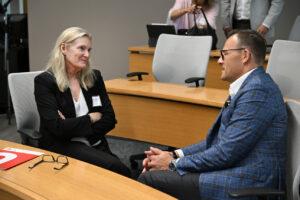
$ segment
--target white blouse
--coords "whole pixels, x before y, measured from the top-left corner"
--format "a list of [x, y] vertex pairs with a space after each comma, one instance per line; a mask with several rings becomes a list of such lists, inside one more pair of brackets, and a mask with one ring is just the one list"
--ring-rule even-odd
[[[78, 101], [76, 102], [74, 98], [73, 99], [74, 105], [75, 107], [76, 117], [79, 117], [88, 114], [89, 110], [85, 99], [81, 89], [80, 88], [80, 92]], [[84, 137], [75, 137], [70, 140], [73, 141], [80, 142], [86, 144], [88, 146], [93, 147], [99, 145], [101, 142], [101, 140], [93, 144], [89, 144], [91, 143]]]

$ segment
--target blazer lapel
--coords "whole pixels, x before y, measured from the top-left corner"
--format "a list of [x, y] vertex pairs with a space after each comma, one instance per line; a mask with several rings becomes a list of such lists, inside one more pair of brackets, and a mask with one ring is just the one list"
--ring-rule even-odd
[[224, 110], [225, 108], [226, 110], [225, 106], [227, 101], [230, 101], [230, 96], [226, 99], [225, 103], [216, 119], [214, 124], [207, 135], [206, 144], [207, 142], [207, 148], [211, 148], [210, 147], [212, 143], [214, 138], [218, 132], [220, 127], [221, 117], [222, 119], [222, 114]]
[[92, 98], [91, 94], [87, 92], [84, 88], [81, 88], [83, 94], [87, 104], [89, 110], [90, 112], [93, 104], [92, 103]]
[[[68, 88], [65, 92], [61, 93], [62, 101], [63, 99], [62, 105], [63, 108], [66, 109], [64, 114], [67, 116], [71, 117], [75, 117], [76, 116], [74, 103], [73, 100], [70, 89]], [[63, 104], [66, 104], [65, 107]], [[70, 106], [71, 104], [73, 106]], [[69, 106], [67, 106], [68, 104]]]

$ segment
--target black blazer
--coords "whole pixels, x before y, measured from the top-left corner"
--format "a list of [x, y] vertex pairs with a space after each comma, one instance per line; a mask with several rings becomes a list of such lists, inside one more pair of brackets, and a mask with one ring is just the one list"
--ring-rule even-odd
[[[114, 128], [116, 123], [114, 111], [106, 91], [103, 79], [99, 70], [93, 70], [95, 79], [94, 86], [86, 91], [83, 87], [81, 89], [86, 101], [90, 113], [93, 112], [101, 112], [103, 116], [98, 122], [92, 124], [88, 115], [81, 116], [76, 118], [75, 109], [70, 89], [69, 88], [64, 92], [60, 92], [55, 78], [51, 72], [44, 72], [37, 76], [34, 81], [34, 92], [38, 110], [40, 117], [40, 132], [43, 137], [41, 143], [41, 148], [50, 148], [57, 141], [63, 142], [68, 141], [73, 137], [83, 136], [87, 138], [90, 142], [92, 144], [100, 139], [103, 139], [104, 135]], [[93, 106], [92, 96], [100, 96], [102, 106]], [[62, 120], [58, 114], [58, 110], [60, 110], [66, 119]]]

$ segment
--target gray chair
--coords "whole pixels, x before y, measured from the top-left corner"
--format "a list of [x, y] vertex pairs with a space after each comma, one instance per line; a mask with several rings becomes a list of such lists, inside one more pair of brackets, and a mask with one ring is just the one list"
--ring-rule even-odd
[[203, 79], [199, 85], [204, 87], [205, 83], [206, 73], [209, 60], [210, 53], [212, 42], [212, 36], [186, 36], [174, 35], [162, 34], [159, 38], [154, 54], [152, 69], [153, 74], [157, 81], [161, 82], [165, 82], [183, 84], [185, 83], [186, 79], [193, 77], [198, 77]]
[[293, 25], [289, 35], [289, 40], [296, 41], [300, 41], [300, 15], [298, 16], [297, 17]]
[[[210, 53], [212, 42], [212, 36], [188, 36], [165, 34], [160, 34], [155, 51], [153, 60], [152, 69], [153, 74], [156, 80], [160, 82], [179, 83], [177, 84], [191, 83], [195, 82], [196, 86], [204, 86], [205, 84], [206, 73], [209, 60]], [[126, 75], [129, 77], [138, 76], [140, 81], [142, 79], [142, 75], [146, 75], [146, 72], [133, 72]]]
[[32, 72], [12, 73], [8, 75], [8, 84], [13, 106], [14, 111], [16, 119], [17, 130], [21, 137], [22, 144], [24, 144], [32, 146], [39, 147], [39, 139], [42, 137], [39, 133], [40, 120], [35, 100], [34, 93], [34, 78], [43, 71], [35, 71], [37, 72]]
[[287, 148], [288, 146], [287, 153], [288, 151], [287, 158], [288, 156], [287, 165], [287, 177], [286, 184], [288, 199], [299, 200], [300, 200], [299, 192], [300, 180], [300, 102], [299, 102], [292, 100], [287, 100], [286, 105], [287, 103], [288, 119], [289, 117], [288, 128], [288, 137]]
[[276, 40], [273, 45], [268, 63], [266, 71], [270, 74], [274, 81], [278, 84], [283, 96], [287, 98], [291, 98], [300, 99], [300, 77], [299, 79], [300, 71], [300, 42], [283, 40]]
[[267, 199], [268, 196], [282, 196], [287, 197], [288, 200], [300, 200], [299, 192], [300, 192], [299, 188], [300, 184], [300, 148], [300, 102], [292, 100], [287, 100], [286, 104], [287, 108], [288, 115], [287, 148], [287, 160], [286, 187], [286, 191], [278, 190], [263, 188], [255, 188], [239, 190], [235, 190], [231, 191], [230, 195], [236, 198], [240, 198], [252, 196], [258, 196], [262, 199]]

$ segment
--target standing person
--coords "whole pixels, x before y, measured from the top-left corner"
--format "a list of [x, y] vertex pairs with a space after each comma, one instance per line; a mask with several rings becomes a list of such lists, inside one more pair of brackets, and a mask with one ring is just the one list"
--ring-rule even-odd
[[200, 11], [200, 7], [202, 7], [209, 23], [213, 29], [216, 29], [216, 19], [218, 15], [219, 11], [219, 5], [212, 0], [176, 0], [175, 4], [173, 6], [170, 10], [168, 14], [168, 18], [174, 23], [177, 31], [181, 29], [189, 29], [193, 27], [194, 25], [194, 17], [193, 13], [195, 9], [196, 13], [196, 22], [199, 28], [206, 28], [207, 25], [202, 13]]
[[266, 53], [265, 40], [260, 34], [253, 30], [240, 30], [230, 33], [219, 58], [218, 62], [222, 67], [221, 79], [230, 82], [229, 97], [212, 127], [209, 131], [205, 141], [170, 152], [154, 148], [145, 152], [147, 157], [143, 162], [144, 169], [138, 180], [143, 183], [181, 199], [216, 199], [221, 200], [230, 199], [228, 192], [233, 189], [253, 187], [284, 188], [285, 176], [287, 114], [283, 98], [278, 87], [262, 67]]
[[110, 150], [104, 135], [114, 128], [116, 123], [114, 111], [106, 91], [104, 83], [100, 71], [90, 68], [91, 35], [81, 28], [77, 27], [71, 27], [62, 32], [57, 40], [53, 50], [45, 72], [39, 75], [35, 79], [35, 97], [40, 117], [40, 132], [42, 135], [41, 147], [47, 150], [72, 157], [116, 172], [130, 177], [130, 171]]
[[274, 25], [282, 11], [284, 4], [284, 0], [221, 0], [221, 17], [223, 25], [223, 29], [226, 36], [227, 36], [229, 32], [233, 29], [251, 29], [255, 30], [260, 33], [264, 37], [274, 37], [275, 33], [274, 29]]

